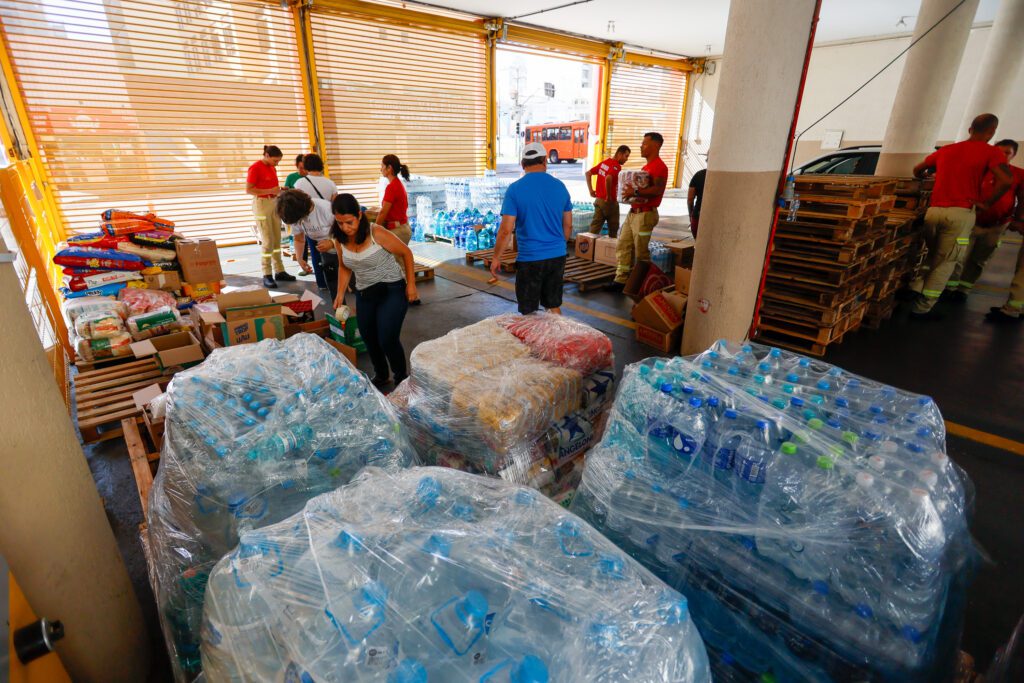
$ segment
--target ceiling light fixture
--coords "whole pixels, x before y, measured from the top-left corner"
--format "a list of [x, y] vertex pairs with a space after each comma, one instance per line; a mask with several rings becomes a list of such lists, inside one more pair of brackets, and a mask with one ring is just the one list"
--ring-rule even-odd
[[907, 19], [914, 18], [915, 15], [901, 15], [896, 25], [897, 28], [908, 28]]
[[612, 34], [616, 33], [615, 32], [615, 21], [613, 20], [609, 20], [607, 24], [607, 33]]

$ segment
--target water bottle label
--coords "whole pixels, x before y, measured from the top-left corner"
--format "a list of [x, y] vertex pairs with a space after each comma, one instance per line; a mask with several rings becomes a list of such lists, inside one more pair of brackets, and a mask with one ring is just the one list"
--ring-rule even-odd
[[389, 646], [366, 644], [364, 663], [366, 667], [378, 669], [390, 669], [397, 658], [398, 643], [396, 641]]
[[717, 469], [727, 470], [728, 469], [732, 469], [734, 465], [735, 452], [733, 449], [725, 448], [719, 448], [713, 457], [713, 466]]
[[766, 465], [764, 461], [749, 460], [741, 460], [738, 467], [738, 474], [745, 480], [751, 483], [757, 484], [761, 484], [765, 483]]
[[672, 442], [673, 448], [678, 452], [689, 456], [695, 453], [697, 449], [697, 443], [693, 438], [685, 434], [676, 433]]

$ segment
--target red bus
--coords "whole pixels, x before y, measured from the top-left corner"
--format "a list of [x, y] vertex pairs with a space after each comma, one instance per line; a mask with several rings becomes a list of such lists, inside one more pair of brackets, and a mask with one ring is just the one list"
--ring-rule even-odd
[[548, 123], [537, 125], [525, 126], [525, 143], [541, 142], [547, 151], [549, 163], [559, 163], [563, 160], [573, 164], [579, 159], [588, 157], [589, 121], [576, 121], [565, 123]]

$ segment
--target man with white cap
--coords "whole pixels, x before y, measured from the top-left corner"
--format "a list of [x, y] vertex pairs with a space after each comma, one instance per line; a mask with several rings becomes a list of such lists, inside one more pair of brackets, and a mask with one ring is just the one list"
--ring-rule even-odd
[[530, 143], [525, 146], [521, 160], [524, 175], [509, 186], [502, 205], [502, 217], [490, 270], [496, 279], [500, 268], [501, 259], [513, 232], [517, 234], [518, 252], [516, 267], [516, 293], [519, 312], [525, 314], [535, 312], [542, 306], [551, 313], [561, 313], [563, 278], [566, 259], [566, 242], [571, 237], [572, 223], [572, 204], [569, 192], [561, 181], [547, 174], [547, 152], [541, 143]]

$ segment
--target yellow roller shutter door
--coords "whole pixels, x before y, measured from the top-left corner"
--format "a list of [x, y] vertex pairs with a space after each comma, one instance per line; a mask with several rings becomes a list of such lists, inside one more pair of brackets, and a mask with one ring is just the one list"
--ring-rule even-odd
[[324, 127], [324, 141], [330, 173], [342, 192], [353, 192], [363, 204], [376, 204], [381, 157], [389, 153], [397, 154], [413, 173], [434, 176], [475, 176], [484, 173], [486, 159], [486, 47], [483, 32], [447, 30], [439, 26], [416, 22], [414, 12], [408, 21], [373, 18], [356, 12], [324, 9], [315, 7], [311, 17], [314, 51]]
[[210, 236], [225, 244], [252, 240], [251, 198], [243, 193], [247, 167], [261, 156], [263, 144], [277, 144], [286, 155], [279, 171], [281, 182], [290, 170], [290, 156], [308, 151], [307, 124], [292, 14], [275, 3], [230, 0], [0, 0], [0, 16], [29, 117], [70, 232], [95, 230], [101, 210], [112, 207], [152, 211], [176, 222], [183, 234]]
[[606, 153], [611, 154], [620, 145], [626, 144], [633, 150], [627, 168], [639, 168], [644, 162], [639, 152], [644, 133], [658, 131], [665, 139], [660, 156], [669, 168], [669, 186], [673, 185], [676, 172], [676, 157], [679, 148], [687, 75], [682, 71], [659, 67], [642, 66], [628, 63], [614, 63], [610, 83], [607, 145]]

